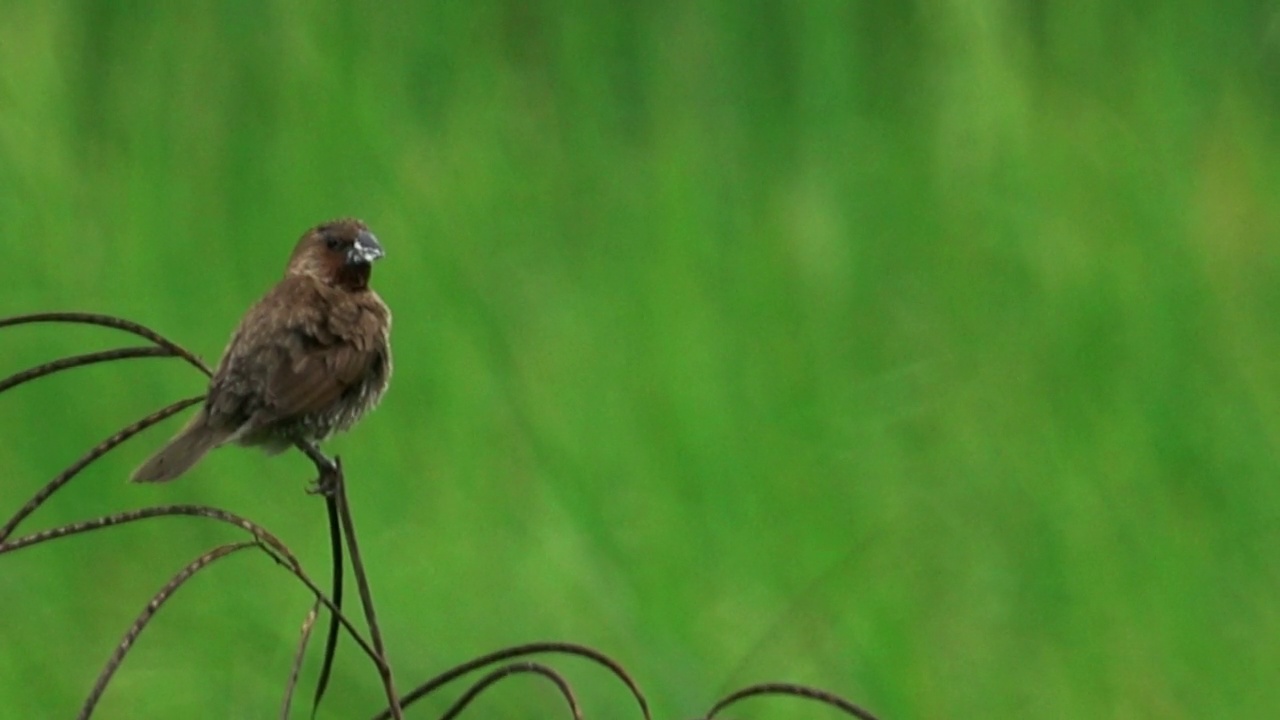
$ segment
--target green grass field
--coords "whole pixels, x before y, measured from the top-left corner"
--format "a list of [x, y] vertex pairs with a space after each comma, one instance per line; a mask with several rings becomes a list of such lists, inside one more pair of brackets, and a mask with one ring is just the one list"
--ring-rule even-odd
[[[348, 213], [366, 219], [388, 248], [373, 281], [395, 312], [396, 377], [380, 411], [328, 447], [344, 456], [363, 551], [401, 690], [481, 652], [536, 639], [569, 639], [605, 650], [633, 671], [662, 720], [694, 717], [731, 689], [772, 678], [823, 686], [890, 718], [1262, 718], [1280, 715], [1280, 321], [1280, 19], [1266, 2], [872, 2], [863, 0], [435, 3], [437, 10], [301, 2], [124, 4], [11, 0], [0, 24], [0, 315], [52, 310], [95, 310], [140, 320], [215, 361], [240, 313], [278, 278], [294, 239], [311, 224]], [[172, 574], [206, 548], [241, 537], [227, 527], [183, 518], [117, 528], [0, 556], [0, 717], [70, 718], [136, 613]], [[309, 595], [266, 557], [247, 553], [212, 568], [178, 592], [137, 645], [98, 708], [104, 719], [275, 717]], [[172, 486], [128, 486], [126, 474], [179, 426], [176, 419], [110, 454], [27, 521], [24, 532], [142, 505], [198, 501], [233, 509], [273, 528], [320, 578], [327, 577], [327, 525], [304, 458], [224, 449]], [[0, 395], [0, 516], [6, 517], [65, 465], [120, 426], [205, 386], [180, 362], [149, 359], [73, 371]], [[0, 377], [62, 355], [133, 343], [107, 330], [23, 326], [0, 331]], [[346, 641], [322, 718], [366, 718], [382, 705], [376, 672]], [[500, 685], [463, 717], [568, 717], [551, 687], [526, 677]], [[619, 684], [581, 661], [559, 660], [592, 717], [639, 718]], [[738, 719], [837, 717], [801, 701], [767, 700], [737, 710]], [[409, 713], [436, 718], [461, 688]], [[303, 677], [302, 717], [319, 662], [314, 651]]]

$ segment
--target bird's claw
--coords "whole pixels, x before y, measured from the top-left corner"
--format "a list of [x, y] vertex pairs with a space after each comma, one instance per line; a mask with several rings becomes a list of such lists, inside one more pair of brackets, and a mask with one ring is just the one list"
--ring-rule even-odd
[[336, 457], [324, 465], [319, 465], [320, 474], [311, 483], [307, 489], [307, 494], [320, 495], [326, 497], [333, 497], [336, 493], [341, 481], [341, 459]]

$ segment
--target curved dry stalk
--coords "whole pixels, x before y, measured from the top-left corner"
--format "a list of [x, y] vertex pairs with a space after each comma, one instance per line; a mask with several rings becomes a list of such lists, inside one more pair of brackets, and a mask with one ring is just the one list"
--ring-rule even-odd
[[[316, 599], [305, 620], [283, 700], [282, 717], [287, 719], [320, 605], [331, 611], [329, 635], [313, 707], [313, 716], [327, 687], [336, 648], [339, 627], [344, 627], [380, 672], [389, 705], [377, 718], [402, 718], [402, 709], [451, 681], [493, 663], [533, 653], [559, 653], [580, 656], [605, 667], [629, 688], [646, 720], [651, 718], [646, 699], [624, 668], [604, 654], [584, 646], [567, 643], [535, 643], [501, 650], [459, 665], [424, 683], [402, 698], [397, 695], [378, 624], [346, 494], [341, 459], [330, 460], [311, 443], [297, 444], [319, 470], [318, 489], [327, 499], [335, 564], [333, 601], [306, 575], [296, 557], [280, 540], [259, 525], [232, 513], [206, 506], [178, 505], [139, 509], [41, 531], [7, 542], [20, 523], [88, 465], [141, 431], [205, 399], [203, 395], [176, 402], [120, 430], [89, 451], [42, 488], [0, 530], [0, 555], [47, 541], [148, 518], [170, 515], [200, 516], [232, 524], [254, 535], [252, 540], [222, 545], [198, 557], [170, 579], [136, 618], [97, 679], [78, 717], [89, 717], [138, 636], [168, 599], [192, 576], [219, 559], [248, 547], [257, 547], [301, 581]], [[149, 357], [179, 357], [209, 377], [212, 372], [202, 359], [146, 326], [121, 318], [94, 313], [60, 312], [0, 318], [0, 328], [33, 323], [64, 323], [96, 325], [128, 332], [152, 342], [155, 346], [118, 348], [57, 359], [0, 379], [0, 393], [67, 369], [116, 360]], [[863, 720], [877, 720], [870, 712], [828, 691], [787, 683], [763, 683], [738, 690], [715, 704], [703, 720], [710, 719], [741, 700], [760, 695], [783, 695], [817, 701]], [[488, 673], [466, 691], [442, 717], [452, 720], [483, 692], [501, 679], [520, 673], [535, 673], [552, 681], [566, 699], [575, 720], [582, 715], [569, 683], [554, 669], [539, 663], [528, 661], [508, 664]], [[343, 561], [341, 544], [345, 535], [370, 633], [368, 642], [341, 611]]]
[[776, 695], [798, 697], [815, 701], [840, 710], [861, 720], [879, 720], [872, 713], [835, 694], [819, 689], [791, 683], [762, 683], [744, 688], [729, 695], [715, 704], [707, 714], [703, 716], [703, 720], [711, 720], [720, 712], [739, 701], [753, 696]]
[[548, 666], [529, 661], [506, 665], [488, 674], [470, 688], [441, 716], [441, 720], [453, 720], [477, 697], [495, 683], [505, 678], [522, 673], [531, 673], [543, 676], [555, 684], [565, 699], [575, 720], [583, 720], [580, 707], [569, 683], [558, 673]]
[[[546, 653], [564, 654], [584, 658], [604, 667], [626, 685], [637, 702], [645, 720], [652, 720], [646, 699], [636, 683], [620, 664], [597, 650], [572, 643], [554, 642], [540, 642], [506, 648], [463, 663], [427, 681], [401, 698], [401, 705], [406, 707], [452, 681], [486, 666], [521, 656]], [[389, 720], [390, 714], [385, 710], [373, 720]]]
[[[65, 312], [31, 314], [0, 319], [0, 328], [36, 323], [66, 323], [96, 325], [126, 331], [155, 343], [155, 347], [124, 348], [59, 359], [16, 374], [0, 381], [0, 393], [24, 383], [70, 368], [101, 362], [138, 357], [180, 357], [209, 377], [211, 370], [203, 361], [183, 347], [145, 326], [119, 317], [92, 313]], [[70, 479], [103, 454], [141, 430], [202, 399], [194, 398], [174, 405], [114, 435], [62, 473], [45, 487], [0, 529], [0, 553], [48, 540], [109, 525], [161, 514], [147, 511], [132, 517], [127, 514], [61, 528], [26, 538], [16, 543], [4, 543], [18, 525]], [[331, 618], [324, 662], [315, 700], [317, 708], [330, 675], [340, 627], [345, 626], [368, 652], [369, 648], [341, 614], [342, 535], [338, 520], [336, 503], [331, 499], [329, 503], [331, 526], [334, 542], [335, 582], [333, 608], [336, 612]], [[295, 557], [277, 540], [272, 546], [288, 559], [287, 566], [329, 607], [329, 600], [303, 575]], [[334, 472], [338, 467], [310, 444], [301, 444], [300, 448], [324, 472]], [[379, 669], [385, 676], [389, 671], [382, 662]], [[389, 690], [389, 697], [395, 698], [394, 690]], [[266, 533], [260, 527], [254, 534]]]
[[259, 546], [258, 541], [244, 541], [239, 543], [225, 544], [203, 554], [179, 571], [160, 591], [155, 594], [135, 620], [120, 642], [98, 677], [89, 695], [77, 716], [81, 720], [87, 720], [92, 714], [105, 689], [139, 635], [165, 602], [189, 579], [198, 572], [212, 563], [235, 552], [251, 547]]
[[286, 545], [263, 527], [236, 514], [213, 507], [196, 505], [173, 505], [143, 508], [70, 524], [24, 536], [11, 542], [0, 542], [0, 555], [19, 550], [41, 543], [81, 533], [155, 517], [181, 515], [207, 518], [227, 523], [251, 533], [268, 555], [302, 582], [317, 600], [333, 613], [339, 624], [345, 628], [363, 651], [376, 662], [377, 655], [373, 648], [341, 611], [306, 574], [296, 557]]
[[29, 516], [53, 494], [68, 482], [87, 466], [120, 444], [149, 427], [203, 400], [205, 396], [201, 395], [176, 402], [139, 420], [108, 437], [60, 473], [42, 488], [11, 518], [0, 529], [0, 543], [9, 537], [23, 520]]
[[119, 317], [94, 313], [72, 312], [52, 312], [50, 313], [39, 313], [0, 318], [0, 328], [35, 323], [65, 323], [95, 325], [125, 331], [146, 339], [167, 350], [174, 356], [182, 358], [208, 376], [212, 376], [212, 371], [204, 361], [183, 347], [145, 326]]
[[300, 569], [299, 561], [289, 548], [273, 534], [257, 523], [234, 513], [210, 506], [182, 504], [141, 508], [69, 524], [23, 536], [11, 542], [0, 542], [0, 555], [42, 543], [82, 533], [152, 518], [179, 515], [206, 518], [226, 523], [246, 531], [287, 559], [287, 565]]
[[305, 652], [322, 604], [317, 600], [312, 606], [305, 617], [301, 629], [301, 635], [291, 668], [281, 712], [281, 720], [288, 720], [294, 693], [305, 656]]
[[268, 554], [306, 586], [315, 598], [325, 606], [333, 615], [369, 658], [376, 664], [378, 660], [377, 652], [370, 643], [366, 641], [354, 625], [328, 597], [323, 592], [309, 576], [300, 568], [293, 567], [269, 551]]
[[[331, 597], [335, 606], [341, 610], [343, 602], [344, 586], [343, 535], [336, 496], [330, 495], [325, 498], [331, 545], [332, 573]], [[328, 687], [339, 639], [339, 624], [335, 616], [331, 615], [320, 670], [312, 702], [312, 717], [314, 717]]]
[[402, 720], [403, 715], [390, 664], [387, 660], [385, 650], [377, 620], [371, 592], [359, 551], [357, 537], [345, 490], [345, 483], [340, 456], [333, 459], [334, 470], [328, 474], [322, 469], [320, 482], [322, 488], [326, 487], [332, 489], [341, 520], [357, 586], [366, 618], [372, 643], [377, 655], [377, 664], [387, 697], [391, 714], [395, 720]]
[[140, 346], [115, 349], [67, 357], [45, 363], [15, 374], [0, 381], [0, 394], [30, 381], [65, 370], [103, 362], [134, 358], [161, 357], [172, 357], [173, 353], [166, 348], [151, 346]]

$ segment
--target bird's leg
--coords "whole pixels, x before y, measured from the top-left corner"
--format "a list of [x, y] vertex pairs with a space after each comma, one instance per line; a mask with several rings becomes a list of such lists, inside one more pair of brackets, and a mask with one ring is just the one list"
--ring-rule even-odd
[[329, 458], [319, 451], [313, 443], [299, 442], [297, 445], [316, 467], [318, 476], [308, 489], [308, 493], [322, 495], [327, 497], [333, 494], [341, 480], [342, 469], [340, 457]]
[[338, 490], [342, 477], [342, 468], [340, 456], [335, 456], [332, 461], [325, 458], [327, 462], [322, 465], [318, 463], [319, 475], [308, 489], [308, 493], [317, 494], [326, 497], [332, 497]]

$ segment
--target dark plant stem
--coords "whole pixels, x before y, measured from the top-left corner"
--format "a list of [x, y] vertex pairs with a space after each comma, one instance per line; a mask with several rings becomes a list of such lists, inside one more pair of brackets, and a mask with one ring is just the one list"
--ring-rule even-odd
[[301, 635], [291, 668], [280, 715], [281, 720], [288, 720], [294, 694], [305, 657], [305, 653], [322, 604], [317, 600], [308, 611], [301, 628]]
[[746, 698], [769, 695], [797, 697], [812, 700], [840, 710], [861, 720], [879, 720], [872, 713], [833, 693], [820, 689], [789, 683], [761, 683], [735, 691], [715, 704], [709, 712], [703, 716], [703, 720], [711, 720], [728, 707]]
[[453, 720], [473, 701], [490, 686], [503, 679], [520, 673], [531, 673], [547, 678], [555, 685], [567, 702], [574, 720], [582, 720], [581, 710], [570, 685], [565, 678], [553, 669], [540, 663], [526, 661], [508, 665], [494, 670], [479, 680], [442, 715], [440, 720]]
[[54, 360], [15, 374], [0, 381], [0, 394], [27, 382], [65, 370], [105, 362], [135, 358], [160, 357], [172, 357], [173, 353], [166, 348], [150, 346], [121, 348], [90, 353]]
[[185, 582], [202, 569], [221, 558], [243, 549], [259, 546], [258, 541], [246, 541], [223, 545], [203, 554], [180, 571], [152, 598], [123, 637], [97, 679], [89, 695], [77, 716], [79, 720], [87, 720], [92, 714], [111, 679], [120, 666], [139, 635], [160, 608]]
[[169, 350], [172, 355], [182, 358], [207, 376], [212, 376], [212, 371], [204, 361], [183, 347], [145, 326], [122, 318], [94, 313], [72, 312], [49, 312], [0, 318], [0, 328], [33, 323], [68, 323], [94, 325], [121, 330], [149, 340], [159, 346]]
[[93, 448], [43, 487], [12, 517], [0, 529], [0, 543], [8, 538], [22, 521], [29, 516], [55, 492], [67, 483], [83, 469], [118, 445], [145, 429], [184, 409], [202, 401], [205, 397], [202, 395], [177, 402], [147, 416], [115, 433]]
[[386, 693], [392, 717], [396, 720], [402, 720], [403, 714], [395, 688], [391, 667], [386, 658], [385, 648], [377, 621], [372, 595], [359, 550], [357, 536], [345, 491], [345, 482], [340, 458], [335, 457], [333, 462], [334, 468], [329, 479], [331, 486], [322, 478], [322, 487], [328, 486], [334, 489], [355, 579], [369, 627], [370, 639], [379, 658], [378, 667]]
[[[502, 649], [460, 664], [426, 681], [401, 698], [401, 707], [407, 707], [443, 686], [463, 676], [487, 666], [518, 657], [537, 654], [558, 654], [575, 656], [586, 659], [604, 667], [625, 684], [635, 699], [645, 720], [650, 720], [651, 716], [647, 701], [637, 684], [619, 663], [598, 650], [578, 644], [562, 642], [536, 642]], [[385, 709], [372, 720], [389, 720], [390, 712]]]
[[[331, 544], [332, 568], [332, 578], [331, 597], [334, 605], [341, 610], [343, 601], [344, 583], [344, 553], [341, 521], [336, 497], [330, 493], [325, 498]], [[327, 689], [336, 655], [340, 626], [336, 615], [331, 617], [319, 676], [317, 682], [312, 705], [312, 717], [314, 717]]]
[[153, 518], [168, 516], [187, 516], [211, 519], [232, 525], [252, 534], [255, 538], [283, 558], [281, 562], [291, 568], [300, 569], [299, 561], [283, 542], [263, 527], [248, 519], [225, 510], [207, 505], [178, 505], [155, 506], [126, 511], [89, 520], [76, 522], [24, 536], [12, 541], [0, 541], [0, 555], [38, 544], [78, 534]]

